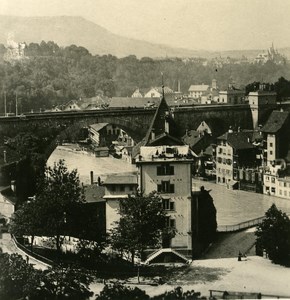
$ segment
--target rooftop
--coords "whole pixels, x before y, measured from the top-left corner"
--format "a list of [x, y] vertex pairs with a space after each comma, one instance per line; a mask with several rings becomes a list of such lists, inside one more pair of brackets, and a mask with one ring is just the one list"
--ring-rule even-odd
[[289, 112], [279, 111], [273, 111], [268, 119], [266, 123], [261, 130], [262, 132], [269, 133], [275, 133], [277, 132], [288, 122]]
[[99, 186], [95, 184], [91, 185], [85, 186], [84, 191], [85, 195], [85, 199], [87, 203], [99, 202], [103, 201], [103, 197], [105, 194], [105, 187], [103, 186]]
[[191, 91], [207, 91], [209, 89], [209, 85], [205, 85], [204, 84], [200, 85], [192, 85], [190, 86], [188, 91], [190, 92]]
[[125, 184], [130, 185], [137, 185], [137, 177], [134, 175], [108, 175], [106, 179], [103, 184], [104, 185]]
[[145, 97], [147, 98], [141, 97], [134, 97], [136, 98], [128, 97], [113, 97], [110, 102], [109, 107], [110, 108], [126, 108], [131, 107], [133, 108], [156, 107], [158, 106], [160, 102], [160, 98], [158, 97], [151, 98]]
[[89, 128], [91, 128], [96, 131], [98, 131], [102, 129], [103, 128], [109, 124], [107, 123], [98, 123], [90, 125], [89, 124]]
[[254, 147], [251, 142], [251, 134], [248, 132], [226, 132], [226, 133], [219, 137], [218, 136], [218, 140], [225, 140], [234, 148], [238, 150], [249, 149], [254, 148]]

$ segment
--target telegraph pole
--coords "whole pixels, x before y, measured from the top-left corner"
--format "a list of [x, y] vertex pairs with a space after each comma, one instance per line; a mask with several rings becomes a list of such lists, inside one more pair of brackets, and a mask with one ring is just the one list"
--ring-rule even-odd
[[7, 114], [7, 106], [6, 95], [6, 91], [5, 90], [3, 91], [4, 95], [4, 115], [6, 118]]
[[18, 103], [17, 90], [16, 93], [16, 117], [18, 114]]

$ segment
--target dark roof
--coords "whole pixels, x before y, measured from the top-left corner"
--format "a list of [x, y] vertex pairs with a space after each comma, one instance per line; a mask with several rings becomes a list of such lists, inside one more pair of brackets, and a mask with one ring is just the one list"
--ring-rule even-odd
[[188, 134], [183, 137], [183, 141], [190, 146], [191, 150], [196, 154], [198, 155], [202, 153], [201, 152], [206, 150], [214, 141], [214, 138], [210, 135], [206, 133], [205, 133], [202, 135], [201, 135], [196, 131], [192, 131], [194, 130], [190, 131], [189, 130]]
[[251, 134], [250, 134], [247, 132], [228, 132], [222, 135], [223, 136], [218, 137], [218, 140], [225, 140], [234, 148], [240, 150], [245, 149], [249, 149], [254, 148], [254, 147], [251, 142]]
[[268, 119], [266, 123], [261, 130], [262, 132], [269, 133], [275, 133], [277, 132], [288, 122], [289, 112], [279, 111], [273, 111]]
[[103, 201], [103, 197], [105, 194], [105, 187], [103, 186], [99, 186], [95, 184], [87, 186], [86, 185], [84, 190], [85, 196], [85, 198], [86, 202], [90, 203], [95, 202], [99, 202]]
[[137, 185], [137, 176], [133, 175], [108, 175], [106, 179], [103, 184], [106, 185], [120, 184]]
[[[156, 145], [155, 141], [159, 140], [159, 141], [163, 140], [164, 142], [164, 137], [167, 136], [171, 139], [175, 139], [175, 145], [185, 145], [180, 139], [178, 129], [171, 115], [170, 114], [170, 110], [168, 106], [164, 97], [162, 97], [158, 107], [157, 108], [148, 130], [144, 138], [133, 148], [132, 155], [134, 158], [140, 151], [140, 147], [143, 146]], [[165, 134], [165, 117], [169, 124], [169, 132]], [[151, 141], [151, 134], [153, 130], [155, 134], [155, 139]]]
[[99, 131], [100, 130], [109, 124], [110, 123], [98, 123], [90, 125], [89, 124], [89, 128], [91, 128], [95, 130], [95, 131]]

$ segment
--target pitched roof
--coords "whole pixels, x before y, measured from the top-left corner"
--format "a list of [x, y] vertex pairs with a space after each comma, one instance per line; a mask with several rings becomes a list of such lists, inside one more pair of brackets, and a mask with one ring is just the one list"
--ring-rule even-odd
[[110, 123], [97, 123], [95, 124], [89, 125], [89, 128], [91, 128], [96, 131], [99, 131], [100, 130], [109, 124]]
[[137, 176], [133, 175], [127, 175], [121, 174], [123, 175], [108, 175], [103, 184], [104, 185], [125, 184], [132, 185], [137, 185]]
[[[178, 145], [184, 144], [180, 139], [178, 129], [173, 119], [170, 114], [170, 110], [168, 106], [164, 97], [162, 97], [158, 107], [155, 113], [148, 130], [144, 138], [133, 148], [132, 155], [134, 158], [139, 153], [142, 146], [152, 145], [153, 143], [155, 140], [160, 142], [163, 140], [164, 142], [164, 136], [168, 136], [171, 141], [173, 137]], [[169, 132], [165, 134], [165, 117], [169, 124]], [[152, 142], [151, 138], [153, 130], [155, 134], [155, 138]]]
[[[206, 134], [200, 135], [197, 131], [193, 131], [193, 130], [183, 137], [184, 142], [189, 145], [191, 149], [194, 153], [198, 155], [202, 153], [201, 152], [206, 150], [214, 141], [214, 139], [211, 135], [204, 133]], [[193, 132], [192, 133], [192, 134], [189, 133]]]
[[262, 127], [261, 131], [267, 133], [275, 133], [277, 132], [288, 122], [289, 112], [281, 111], [273, 111], [267, 121], [265, 125]]
[[254, 148], [254, 147], [250, 141], [250, 139], [251, 135], [247, 132], [226, 132], [226, 133], [219, 137], [218, 136], [218, 140], [225, 140], [234, 148], [238, 150], [249, 149]]
[[209, 87], [209, 85], [205, 85], [203, 84], [201, 85], [191, 85], [188, 90], [189, 92], [192, 91], [207, 91]]
[[103, 186], [99, 186], [95, 184], [87, 186], [86, 185], [84, 190], [85, 198], [86, 202], [90, 203], [95, 202], [99, 202], [103, 201], [103, 197], [105, 194], [105, 187]]
[[156, 107], [160, 103], [160, 99], [159, 97], [151, 98], [145, 97], [147, 98], [141, 97], [113, 97], [110, 102], [109, 107], [110, 108], [126, 108], [130, 107], [135, 108], [143, 108], [146, 106], [150, 107], [151, 106]]

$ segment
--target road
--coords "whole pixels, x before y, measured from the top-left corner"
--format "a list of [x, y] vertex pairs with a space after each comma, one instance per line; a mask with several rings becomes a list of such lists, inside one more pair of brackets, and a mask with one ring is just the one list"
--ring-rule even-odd
[[[4, 252], [9, 254], [16, 253], [20, 255], [26, 260], [27, 256], [21, 249], [17, 248], [9, 233], [0, 233], [0, 247], [2, 250]], [[46, 264], [30, 256], [29, 257], [29, 263], [33, 265], [36, 269], [44, 270], [48, 268], [49, 266]]]

